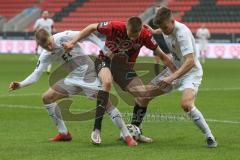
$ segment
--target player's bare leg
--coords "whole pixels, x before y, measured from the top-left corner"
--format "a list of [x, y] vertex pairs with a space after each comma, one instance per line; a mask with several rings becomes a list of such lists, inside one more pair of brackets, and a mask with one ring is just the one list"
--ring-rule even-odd
[[58, 92], [55, 90], [51, 88], [49, 88], [43, 95], [42, 99], [45, 107], [46, 107], [47, 110], [49, 115], [53, 121], [57, 128], [59, 133], [54, 137], [48, 140], [53, 141], [71, 141], [72, 138], [70, 133], [69, 133], [67, 128], [62, 118], [61, 112], [59, 107], [56, 102], [58, 100], [63, 98], [68, 97], [68, 96], [69, 95]]
[[217, 147], [217, 143], [205, 119], [202, 114], [197, 108], [194, 103], [196, 94], [195, 95], [195, 91], [192, 89], [185, 89], [183, 92], [181, 100], [181, 106], [185, 112], [187, 112], [190, 117], [198, 128], [204, 133], [207, 142], [207, 146], [210, 148], [214, 148]]
[[[135, 101], [135, 105], [133, 111], [132, 122], [130, 123], [139, 127], [141, 124], [143, 120], [146, 113], [148, 104], [153, 98], [154, 97], [149, 94], [151, 92], [149, 91], [155, 90], [156, 92], [156, 88], [152, 85], [145, 86], [142, 81], [139, 77], [135, 77], [128, 85], [126, 88], [127, 91], [136, 97]], [[153, 142], [153, 139], [145, 136], [141, 134], [139, 140], [140, 142], [149, 143]]]
[[[147, 85], [143, 85], [143, 84], [140, 78], [137, 77], [129, 84], [128, 89], [130, 93], [137, 97], [135, 101], [136, 103], [135, 107], [134, 107], [132, 119], [132, 124], [137, 125], [135, 126], [140, 126], [142, 122], [146, 112], [147, 108], [148, 105], [151, 100], [158, 96], [169, 92], [172, 88], [172, 86], [170, 85], [163, 88], [159, 86], [154, 84], [156, 82], [152, 83], [152, 82]], [[142, 135], [140, 138], [141, 143], [142, 142], [146, 142], [148, 143], [153, 141], [152, 139]]]
[[105, 91], [110, 91], [111, 89], [112, 82], [113, 80], [111, 72], [109, 68], [107, 67], [105, 67], [101, 69], [98, 75], [99, 77], [102, 82], [102, 86]]
[[[96, 112], [94, 126], [93, 130], [91, 134], [91, 140], [93, 144], [101, 144], [101, 126], [106, 107], [106, 106], [100, 104], [101, 100], [97, 100], [97, 103]], [[112, 80], [113, 79], [112, 76], [110, 69], [108, 67], [104, 67], [103, 69], [102, 67], [98, 75], [102, 83], [102, 88], [103, 88], [102, 92], [101, 89], [98, 94], [101, 95], [105, 95], [105, 97], [109, 97], [109, 91], [111, 90]]]
[[103, 90], [99, 90], [97, 94], [97, 106], [96, 110], [94, 128], [91, 134], [91, 140], [93, 144], [101, 144], [101, 126], [104, 113], [107, 112], [115, 125], [120, 129], [125, 138], [125, 142], [130, 146], [134, 146], [138, 144], [135, 141], [131, 136], [123, 120], [120, 112], [116, 107], [112, 105], [109, 99], [109, 92], [111, 88], [113, 78], [110, 69], [106, 66], [108, 66], [108, 62], [104, 61], [98, 61], [101, 62], [101, 68], [98, 74], [98, 76], [102, 82], [102, 86]]
[[[120, 112], [116, 107], [112, 105], [109, 99], [109, 92], [107, 92], [100, 90], [97, 94], [97, 101], [98, 107], [96, 111], [95, 119], [98, 119], [99, 117], [97, 116], [101, 116], [100, 119], [103, 115], [106, 110], [114, 124], [118, 127], [122, 134], [123, 134], [124, 140], [128, 146], [136, 146], [137, 144], [137, 143], [132, 137], [128, 130]], [[101, 141], [100, 130], [96, 129], [92, 131], [91, 138], [93, 144], [101, 144]], [[97, 111], [104, 111], [99, 113]], [[96, 122], [99, 123], [99, 122], [100, 121]], [[99, 109], [100, 108], [102, 109]]]

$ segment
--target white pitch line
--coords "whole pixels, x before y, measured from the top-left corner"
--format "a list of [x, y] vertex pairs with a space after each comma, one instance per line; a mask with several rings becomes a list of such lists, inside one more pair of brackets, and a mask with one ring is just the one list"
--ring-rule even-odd
[[[0, 104], [0, 108], [16, 108], [31, 109], [43, 109], [43, 106], [33, 106], [23, 105], [7, 104]], [[208, 119], [206, 119], [206, 121], [211, 122], [223, 123], [228, 124], [240, 124], [240, 121], [224, 120]], [[71, 111], [78, 111], [85, 112], [83, 111], [88, 111], [90, 110], [80, 109], [71, 109]], [[176, 120], [178, 121], [186, 121], [186, 119], [180, 118], [178, 119]], [[133, 114], [131, 113], [123, 113], [123, 115], [128, 114]], [[149, 122], [151, 121], [146, 121]], [[153, 116], [152, 114], [151, 116]], [[164, 118], [163, 116], [162, 118]]]
[[18, 108], [31, 109], [43, 109], [39, 106], [34, 106], [22, 105], [8, 104], [0, 104], [0, 108]]
[[224, 120], [220, 120], [210, 119], [206, 119], [206, 121], [211, 122], [225, 123], [234, 124], [240, 124], [240, 122], [238, 121]]
[[[36, 106], [26, 105], [22, 105], [8, 104], [0, 104], [0, 108], [15, 108], [30, 109], [44, 109], [44, 106]], [[82, 112], [87, 111], [89, 110], [79, 109], [69, 109], [72, 111], [81, 111]]]
[[[236, 87], [232, 88], [234, 87], [230, 87], [228, 88], [200, 88], [199, 91], [231, 91], [240, 90], [240, 87]], [[43, 94], [39, 93], [30, 93], [26, 94], [0, 94], [0, 97], [19, 97], [23, 96], [21, 97], [30, 96], [40, 96]]]
[[231, 91], [240, 90], [240, 87], [236, 87], [232, 88], [234, 87], [231, 87], [227, 88], [201, 88], [198, 90], [203, 91]]
[[0, 94], [0, 97], [19, 97], [24, 96], [22, 97], [27, 96], [40, 96], [43, 94], [37, 93], [31, 93], [27, 94]]

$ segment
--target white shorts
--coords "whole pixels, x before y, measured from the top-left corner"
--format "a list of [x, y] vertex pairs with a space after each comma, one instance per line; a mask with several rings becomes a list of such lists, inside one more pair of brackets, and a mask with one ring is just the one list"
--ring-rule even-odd
[[102, 86], [100, 81], [97, 77], [94, 82], [87, 82], [82, 79], [78, 77], [77, 78], [67, 77], [67, 78], [60, 80], [53, 86], [55, 86], [59, 89], [61, 89], [57, 91], [63, 92], [67, 92], [70, 95], [76, 95], [81, 93], [82, 92], [88, 97], [92, 98], [96, 95], [98, 91], [102, 89]]
[[208, 42], [206, 41], [199, 41], [199, 50], [202, 51], [207, 51], [208, 47]]
[[[179, 89], [177, 90], [182, 91], [186, 89], [193, 89], [195, 92], [196, 94], [198, 91], [198, 87], [200, 86], [202, 78], [202, 76], [200, 76], [197, 74], [191, 73], [173, 81], [172, 84], [172, 86], [164, 89], [163, 91], [167, 93], [174, 89]], [[171, 74], [171, 71], [167, 68], [165, 69], [150, 82], [154, 85], [158, 85], [163, 79]]]

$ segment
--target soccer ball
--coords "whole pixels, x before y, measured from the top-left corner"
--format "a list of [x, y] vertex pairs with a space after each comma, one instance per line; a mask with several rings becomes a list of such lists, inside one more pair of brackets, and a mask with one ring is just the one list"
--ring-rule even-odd
[[[140, 129], [136, 126], [132, 124], [127, 124], [126, 126], [129, 132], [134, 139], [137, 140], [140, 138], [141, 133]], [[124, 139], [122, 132], [120, 134], [120, 138], [123, 139]]]

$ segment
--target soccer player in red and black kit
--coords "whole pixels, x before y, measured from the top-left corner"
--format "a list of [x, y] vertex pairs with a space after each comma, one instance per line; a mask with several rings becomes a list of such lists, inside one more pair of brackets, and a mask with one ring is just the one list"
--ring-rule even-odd
[[[105, 45], [110, 51], [111, 55], [101, 53], [99, 57], [95, 62], [98, 75], [102, 82], [103, 89], [102, 91], [106, 96], [108, 101], [108, 93], [111, 88], [112, 80], [114, 80], [123, 90], [128, 92], [135, 97], [135, 105], [133, 111], [132, 124], [139, 126], [141, 123], [148, 107], [145, 104], [141, 102], [141, 98], [136, 97], [146, 96], [147, 91], [145, 86], [140, 78], [138, 77], [133, 68], [139, 53], [142, 46], [145, 46], [150, 49], [153, 50], [156, 55], [158, 55], [165, 65], [170, 68], [173, 73], [176, 69], [172, 62], [159, 47], [152, 36], [151, 29], [147, 26], [143, 25], [141, 19], [138, 17], [130, 17], [127, 22], [115, 21], [97, 23], [89, 25], [80, 32], [80, 34], [75, 37], [64, 45], [65, 49], [68, 50], [72, 49], [76, 43], [89, 35], [97, 30], [101, 34], [106, 36], [106, 40]], [[102, 119], [105, 110], [101, 107], [97, 106], [96, 113], [96, 117], [93, 131], [91, 135], [92, 142], [95, 144], [101, 144], [101, 139], [100, 135]], [[140, 140], [142, 142], [152, 142], [152, 139], [141, 135]]]

